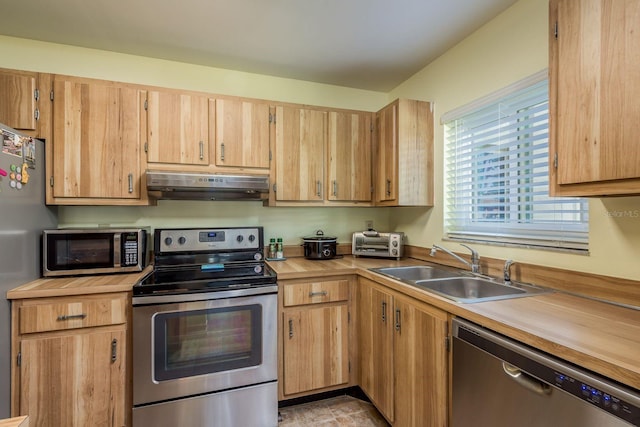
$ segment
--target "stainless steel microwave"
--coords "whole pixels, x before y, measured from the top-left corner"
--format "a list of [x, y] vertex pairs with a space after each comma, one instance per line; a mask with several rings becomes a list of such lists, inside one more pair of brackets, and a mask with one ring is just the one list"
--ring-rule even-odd
[[56, 276], [65, 276], [97, 274], [124, 273], [142, 271], [148, 262], [147, 243], [148, 230], [142, 228], [94, 228], [82, 229], [69, 229], [44, 230], [43, 234], [42, 251], [43, 276], [47, 277]]

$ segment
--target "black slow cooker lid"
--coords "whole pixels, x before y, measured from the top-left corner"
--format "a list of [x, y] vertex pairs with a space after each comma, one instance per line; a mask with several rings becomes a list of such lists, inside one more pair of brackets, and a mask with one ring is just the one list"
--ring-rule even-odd
[[328, 236], [324, 236], [324, 234], [322, 230], [318, 230], [315, 236], [307, 236], [303, 237], [304, 242], [333, 242], [337, 241], [337, 237]]

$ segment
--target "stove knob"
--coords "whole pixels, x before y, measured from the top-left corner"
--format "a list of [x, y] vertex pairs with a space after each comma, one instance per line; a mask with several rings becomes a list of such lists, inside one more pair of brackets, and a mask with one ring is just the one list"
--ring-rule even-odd
[[170, 237], [166, 237], [164, 241], [165, 245], [170, 247], [173, 242], [172, 238]]
[[241, 243], [244, 239], [245, 238], [241, 235], [238, 235], [236, 239], [238, 243]]
[[183, 236], [182, 236], [178, 239], [178, 243], [181, 245], [184, 245], [186, 242], [186, 238]]

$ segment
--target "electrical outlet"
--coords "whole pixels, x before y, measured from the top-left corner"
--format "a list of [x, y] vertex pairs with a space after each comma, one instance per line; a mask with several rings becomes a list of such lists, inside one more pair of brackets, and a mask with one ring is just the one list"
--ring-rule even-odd
[[373, 230], [373, 220], [366, 220], [365, 223], [365, 229], [368, 230]]

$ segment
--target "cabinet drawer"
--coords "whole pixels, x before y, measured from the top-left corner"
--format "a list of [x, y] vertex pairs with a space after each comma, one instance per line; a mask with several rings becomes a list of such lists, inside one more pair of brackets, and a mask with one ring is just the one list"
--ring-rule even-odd
[[337, 280], [333, 281], [325, 281], [284, 285], [284, 306], [290, 306], [340, 301], [344, 301], [348, 300], [348, 280]]
[[121, 295], [53, 298], [44, 300], [26, 300], [24, 304], [19, 307], [19, 325], [21, 334], [100, 326], [106, 325], [121, 324], [126, 322], [126, 313], [127, 299], [125, 294]]

